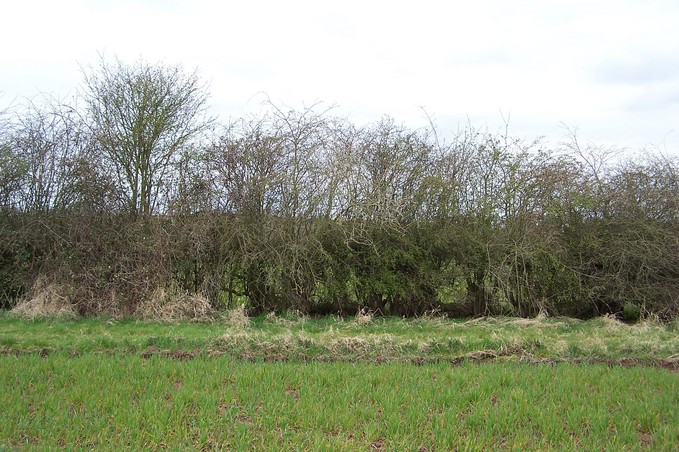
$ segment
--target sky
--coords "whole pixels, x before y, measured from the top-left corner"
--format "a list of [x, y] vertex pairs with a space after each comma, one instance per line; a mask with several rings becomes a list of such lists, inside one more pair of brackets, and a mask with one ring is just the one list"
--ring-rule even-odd
[[265, 99], [299, 109], [320, 102], [359, 125], [374, 122], [387, 115], [410, 128], [426, 127], [432, 119], [441, 132], [455, 131], [468, 125], [493, 132], [508, 129], [511, 136], [557, 143], [565, 139], [568, 130], [576, 130], [580, 143], [637, 150], [648, 148], [679, 156], [679, 3], [675, 0], [534, 0], [407, 1], [355, 0], [330, 1], [268, 0], [213, 1], [201, 0], [3, 0], [0, 60], [0, 110], [43, 92], [59, 97], [73, 95], [82, 83], [84, 70], [98, 65], [101, 57], [133, 63], [140, 59], [150, 63], [180, 64], [189, 72], [197, 68], [202, 79], [209, 83], [211, 112], [225, 122], [259, 111]]

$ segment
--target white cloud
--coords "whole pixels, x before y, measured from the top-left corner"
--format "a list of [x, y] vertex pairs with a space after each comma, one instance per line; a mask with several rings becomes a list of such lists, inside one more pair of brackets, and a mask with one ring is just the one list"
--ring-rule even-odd
[[151, 62], [182, 63], [188, 70], [198, 66], [203, 77], [211, 83], [213, 108], [223, 116], [237, 116], [258, 107], [258, 92], [266, 92], [272, 99], [296, 106], [318, 100], [337, 104], [356, 121], [374, 120], [386, 113], [416, 128], [427, 123], [422, 106], [445, 128], [454, 129], [469, 118], [475, 126], [501, 127], [503, 114], [511, 114], [511, 130], [528, 136], [547, 135], [557, 141], [561, 136], [560, 122], [578, 127], [585, 141], [634, 147], [665, 141], [679, 153], [679, 138], [667, 133], [679, 127], [679, 109], [676, 102], [679, 5], [672, 1], [538, 0], [453, 2], [423, 1], [272, 1], [227, 2], [203, 0], [146, 1], [82, 0], [49, 1], [27, 0], [4, 5], [2, 35], [5, 45], [0, 56], [0, 90], [9, 98], [34, 95], [38, 90], [61, 93], [75, 89], [82, 79], [79, 65], [97, 64], [99, 52], [131, 61], [141, 57]]

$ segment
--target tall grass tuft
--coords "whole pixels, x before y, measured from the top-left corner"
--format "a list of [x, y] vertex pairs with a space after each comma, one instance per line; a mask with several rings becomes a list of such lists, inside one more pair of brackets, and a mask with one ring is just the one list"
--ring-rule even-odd
[[229, 310], [226, 316], [226, 323], [230, 326], [239, 329], [243, 329], [249, 326], [250, 322], [250, 319], [247, 314], [244, 303]]
[[135, 315], [143, 319], [164, 321], [173, 323], [187, 320], [196, 321], [208, 321], [212, 312], [212, 308], [208, 300], [201, 295], [184, 293], [175, 287], [158, 287], [151, 295], [140, 303], [136, 310]]
[[355, 319], [355, 321], [357, 325], [364, 326], [370, 324], [372, 321], [374, 316], [373, 312], [370, 311], [365, 308], [363, 308], [356, 314]]
[[36, 281], [31, 289], [29, 297], [22, 300], [11, 310], [11, 315], [22, 318], [31, 320], [45, 318], [74, 319], [79, 316], [71, 299], [72, 288], [64, 285], [52, 283], [45, 277], [39, 277]]

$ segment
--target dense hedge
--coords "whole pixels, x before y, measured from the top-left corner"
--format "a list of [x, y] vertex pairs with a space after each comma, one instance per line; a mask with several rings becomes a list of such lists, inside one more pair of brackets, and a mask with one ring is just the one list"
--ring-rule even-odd
[[[386, 118], [368, 127], [358, 127], [315, 106], [302, 112], [270, 106], [259, 117], [245, 118], [220, 128], [193, 127], [201, 134], [183, 137], [169, 153], [167, 140], [147, 146], [144, 123], [129, 136], [144, 144], [144, 153], [161, 153], [168, 158], [148, 159], [148, 169], [133, 143], [116, 144], [85, 109], [80, 115], [66, 115], [62, 103], [36, 106], [14, 112], [3, 125], [0, 192], [0, 301], [5, 309], [27, 294], [39, 277], [67, 287], [80, 312], [86, 316], [112, 312], [132, 313], [139, 302], [160, 286], [206, 295], [217, 308], [244, 303], [254, 312], [295, 309], [310, 313], [353, 313], [363, 308], [389, 315], [415, 316], [436, 309], [455, 315], [504, 314], [530, 316], [543, 312], [583, 317], [606, 313], [677, 315], [679, 311], [679, 187], [677, 159], [657, 153], [644, 153], [631, 158], [607, 148], [581, 147], [575, 137], [548, 150], [541, 144], [467, 128], [443, 143], [434, 129], [410, 130]], [[137, 191], [126, 158], [137, 163], [146, 185]], [[128, 115], [140, 113], [131, 106]]]

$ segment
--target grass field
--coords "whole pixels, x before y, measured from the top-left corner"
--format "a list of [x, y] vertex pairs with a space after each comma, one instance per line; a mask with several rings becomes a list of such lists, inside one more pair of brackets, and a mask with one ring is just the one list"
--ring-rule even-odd
[[431, 318], [408, 321], [400, 319], [307, 319], [294, 316], [201, 324], [95, 320], [25, 321], [0, 315], [0, 406], [4, 407], [0, 428], [0, 448], [136, 448], [299, 450], [363, 450], [544, 449], [674, 450], [679, 447], [679, 374], [676, 370], [679, 336], [676, 326], [651, 323], [629, 326], [607, 318], [584, 322], [562, 319], [486, 319], [464, 322]]

